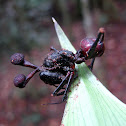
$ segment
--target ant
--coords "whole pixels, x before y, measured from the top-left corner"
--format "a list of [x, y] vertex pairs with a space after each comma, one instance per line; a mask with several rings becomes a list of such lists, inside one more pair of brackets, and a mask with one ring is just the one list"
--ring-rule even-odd
[[[11, 63], [15, 65], [19, 65], [32, 68], [35, 70], [33, 71], [26, 76], [22, 74], [17, 75], [14, 79], [14, 84], [15, 86], [20, 88], [24, 88], [31, 78], [38, 72], [40, 72], [39, 75], [41, 80], [45, 82], [47, 84], [55, 86], [56, 88], [52, 94], [52, 96], [58, 96], [63, 95], [62, 102], [66, 101], [67, 97], [67, 94], [71, 85], [71, 82], [74, 77], [76, 71], [75, 70], [75, 63], [78, 64], [82, 64], [80, 63], [84, 62], [89, 59], [92, 59], [91, 64], [88, 66], [90, 69], [92, 71], [95, 58], [103, 55], [105, 49], [104, 44], [104, 28], [100, 28], [98, 32], [97, 38], [87, 38], [83, 39], [80, 43], [80, 49], [74, 54], [73, 52], [66, 50], [57, 50], [53, 47], [50, 48], [51, 52], [52, 51], [54, 52], [49, 53], [44, 60], [42, 66], [37, 66], [24, 59], [24, 55], [20, 53], [16, 53], [12, 55], [10, 59]], [[64, 90], [60, 92], [61, 89], [65, 89]]]

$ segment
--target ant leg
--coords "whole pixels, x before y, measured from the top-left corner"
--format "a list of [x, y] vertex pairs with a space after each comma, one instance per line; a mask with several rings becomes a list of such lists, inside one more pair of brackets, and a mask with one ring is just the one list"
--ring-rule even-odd
[[[42, 104], [43, 105], [49, 105], [60, 104], [64, 102], [65, 100], [64, 101], [52, 103]], [[64, 92], [66, 91], [63, 91], [57, 94], [55, 95], [57, 96], [64, 95]]]
[[71, 72], [67, 85], [67, 86], [65, 90], [64, 95], [62, 99], [62, 101], [66, 101], [67, 97], [67, 94], [71, 85], [71, 81], [73, 77], [74, 73], [75, 72]]
[[[101, 29], [102, 35], [101, 41], [99, 42], [103, 43], [104, 39], [104, 29], [105, 28]], [[99, 29], [99, 31], [100, 31], [100, 30]]]
[[85, 62], [85, 57], [80, 57], [82, 58], [78, 58], [75, 62], [77, 64], [82, 64], [80, 63]]
[[85, 62], [85, 57], [81, 57], [82, 51], [83, 50], [78, 50], [75, 55], [75, 63], [80, 64], [83, 62]]
[[50, 48], [51, 51], [60, 52], [52, 46]]
[[101, 42], [103, 42], [104, 38], [104, 30], [105, 29], [101, 28], [100, 27], [98, 35], [95, 41], [88, 52], [87, 53], [89, 60], [91, 58], [94, 53], [98, 42], [99, 42], [99, 41], [101, 37]]
[[95, 59], [96, 58], [93, 58], [90, 65], [88, 65], [89, 69], [92, 71]]
[[60, 68], [60, 66], [53, 66], [55, 67], [47, 68], [45, 66], [45, 69], [51, 71], [49, 70], [54, 70], [58, 68]]
[[64, 95], [65, 91], [63, 91], [61, 92], [56, 94], [56, 96]]
[[53, 96], [56, 96], [58, 92], [62, 89], [65, 84], [63, 82], [67, 79], [70, 74], [70, 71], [68, 71], [67, 75], [65, 77], [59, 85], [55, 90], [53, 93]]
[[[58, 86], [54, 84], [55, 85], [51, 85], [57, 88]], [[61, 88], [64, 89], [66, 88]]]
[[[67, 94], [71, 85], [71, 80], [74, 74], [74, 72], [71, 72], [71, 73], [68, 71], [67, 75], [66, 76], [62, 82], [60, 83], [60, 85], [58, 86], [59, 88], [56, 89], [55, 91], [53, 92], [53, 96], [60, 96], [60, 95], [65, 95], [63, 96], [62, 101], [57, 103], [47, 103], [47, 104], [43, 104], [43, 105], [53, 105], [53, 104], [60, 104], [67, 100]], [[63, 88], [61, 88], [62, 87], [64, 86], [63, 81], [67, 79], [68, 76], [70, 75], [69, 80], [68, 80], [68, 83], [66, 88], [65, 91], [62, 91], [63, 92], [57, 93], [59, 90]], [[56, 94], [54, 94], [55, 92], [56, 91]], [[63, 86], [61, 84], [63, 84]], [[56, 90], [58, 90], [57, 92]], [[59, 88], [60, 88], [60, 89]]]

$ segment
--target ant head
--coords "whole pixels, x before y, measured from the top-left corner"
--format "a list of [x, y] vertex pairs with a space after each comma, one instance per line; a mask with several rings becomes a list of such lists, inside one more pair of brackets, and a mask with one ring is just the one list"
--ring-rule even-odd
[[[95, 38], [86, 38], [82, 40], [80, 44], [81, 51], [84, 57], [85, 55], [88, 59], [88, 53], [90, 49], [91, 49], [93, 44], [96, 40]], [[103, 42], [99, 41], [96, 47], [94, 53], [93, 51], [91, 55], [92, 55], [90, 58], [98, 57], [102, 55], [104, 53], [105, 47]]]
[[103, 42], [104, 38], [104, 29], [102, 28], [100, 28], [99, 31], [97, 38], [87, 38], [83, 39], [80, 43], [81, 52], [84, 57], [86, 57], [86, 59], [88, 59], [98, 57], [102, 55], [104, 53], [105, 47]]

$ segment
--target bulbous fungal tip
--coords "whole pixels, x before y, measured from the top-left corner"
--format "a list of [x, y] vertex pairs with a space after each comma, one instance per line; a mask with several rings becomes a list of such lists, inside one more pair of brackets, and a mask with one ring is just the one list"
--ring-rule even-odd
[[25, 83], [24, 83], [26, 79], [26, 76], [22, 74], [17, 75], [14, 79], [14, 81], [13, 81], [15, 86], [20, 88], [24, 88], [25, 87]]
[[55, 95], [51, 94], [51, 98], [52, 97]]
[[105, 31], [105, 30], [102, 26], [100, 29], [99, 27], [99, 32], [102, 33], [106, 32]]
[[23, 64], [24, 60], [24, 55], [20, 53], [16, 53], [12, 55], [10, 59], [11, 63], [15, 65], [19, 65]]

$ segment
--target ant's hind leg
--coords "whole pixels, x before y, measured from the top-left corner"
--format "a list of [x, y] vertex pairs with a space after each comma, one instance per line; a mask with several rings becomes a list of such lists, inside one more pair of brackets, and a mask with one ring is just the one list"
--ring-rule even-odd
[[66, 89], [65, 90], [64, 95], [62, 99], [62, 101], [66, 101], [67, 99], [67, 94], [69, 90], [71, 85], [71, 81], [73, 77], [74, 73], [75, 72], [71, 72], [67, 85]]
[[65, 77], [59, 85], [55, 90], [53, 93], [53, 96], [56, 96], [58, 92], [62, 89], [63, 89], [64, 84], [65, 85], [64, 81], [69, 77], [70, 73], [69, 70], [67, 74]]
[[[55, 83], [54, 85], [51, 85], [57, 88], [58, 87]], [[61, 88], [64, 89], [66, 88]]]
[[59, 96], [64, 95], [65, 91], [63, 91], [58, 93], [54, 96]]

